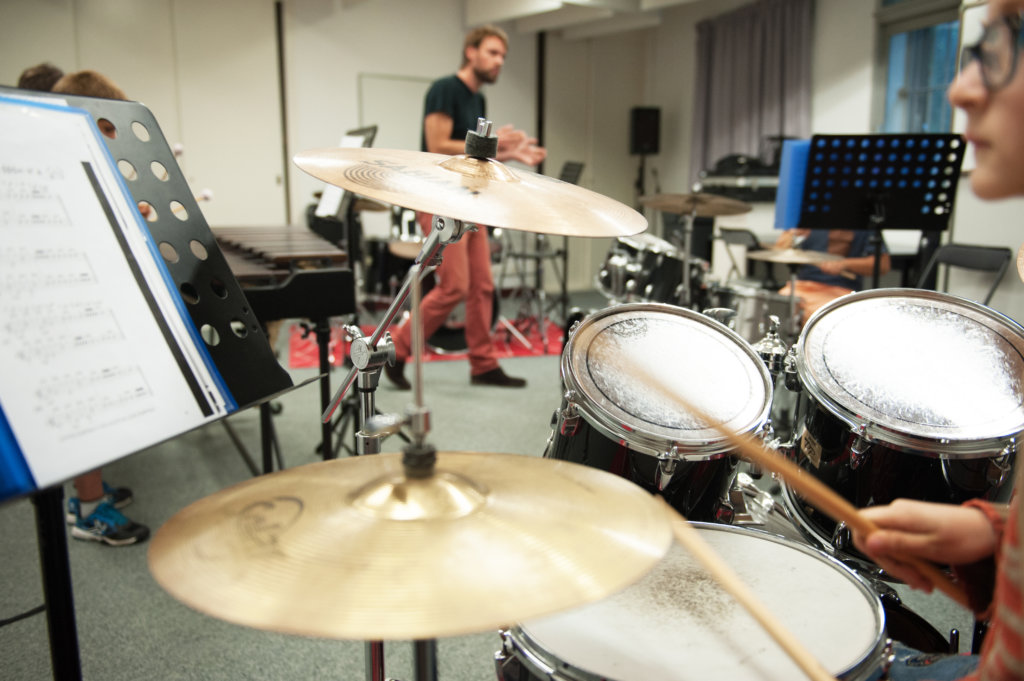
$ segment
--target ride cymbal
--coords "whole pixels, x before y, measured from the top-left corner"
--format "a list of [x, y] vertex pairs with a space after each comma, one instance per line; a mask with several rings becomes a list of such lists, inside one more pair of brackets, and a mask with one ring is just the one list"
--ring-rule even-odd
[[703, 193], [693, 194], [657, 194], [640, 197], [641, 203], [657, 210], [664, 212], [689, 215], [695, 215], [699, 217], [713, 217], [743, 214], [752, 210], [752, 206], [748, 203], [713, 194]]
[[642, 215], [618, 201], [575, 185], [529, 171], [513, 169], [495, 160], [409, 151], [366, 148], [328, 148], [306, 151], [295, 156], [294, 161], [302, 170], [321, 180], [382, 202], [481, 225], [563, 236], [614, 237], [634, 235], [645, 230], [648, 222]]
[[299, 635], [360, 640], [425, 639], [484, 631], [598, 600], [634, 582], [659, 561], [672, 541], [669, 517], [651, 495], [629, 481], [601, 470], [564, 461], [505, 454], [439, 452], [434, 474], [420, 481], [404, 477], [400, 454], [379, 454], [315, 463], [255, 478], [206, 497], [178, 512], [155, 534], [148, 552], [151, 574], [172, 595], [200, 612], [242, 625]]
[[783, 264], [815, 264], [828, 261], [841, 260], [842, 256], [824, 252], [791, 248], [785, 249], [768, 249], [747, 252], [746, 257], [750, 259]]

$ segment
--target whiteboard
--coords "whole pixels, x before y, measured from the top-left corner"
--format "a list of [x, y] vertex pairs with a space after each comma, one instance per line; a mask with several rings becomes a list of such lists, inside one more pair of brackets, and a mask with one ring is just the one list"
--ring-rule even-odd
[[425, 93], [434, 79], [421, 77], [385, 74], [360, 73], [358, 77], [359, 126], [378, 125], [378, 131], [374, 146], [383, 149], [421, 150], [421, 136]]

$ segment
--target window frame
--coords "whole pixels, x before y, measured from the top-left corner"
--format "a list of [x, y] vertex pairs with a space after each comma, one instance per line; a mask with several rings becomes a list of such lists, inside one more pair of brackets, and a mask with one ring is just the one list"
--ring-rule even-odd
[[[961, 18], [961, 0], [906, 0], [893, 5], [882, 7], [881, 0], [877, 0], [877, 8], [875, 14], [876, 33], [875, 46], [875, 58], [872, 81], [870, 124], [873, 131], [881, 131], [885, 121], [886, 93], [888, 73], [889, 45], [893, 35], [953, 21], [959, 22]], [[950, 130], [953, 124], [951, 115]]]

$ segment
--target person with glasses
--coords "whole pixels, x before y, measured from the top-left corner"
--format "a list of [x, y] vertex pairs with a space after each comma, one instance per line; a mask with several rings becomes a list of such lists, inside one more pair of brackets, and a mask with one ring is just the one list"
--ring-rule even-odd
[[[903, 561], [909, 556], [951, 566], [979, 618], [990, 622], [980, 655], [927, 655], [899, 647], [889, 677], [895, 681], [929, 679], [936, 681], [958, 678], [1001, 681], [1024, 679], [1024, 555], [1020, 534], [1023, 509], [1016, 494], [1009, 506], [973, 500], [959, 506], [902, 500], [862, 511], [881, 529], [866, 536], [854, 534], [854, 543], [888, 572], [915, 588], [931, 591], [930, 583]], [[1019, 66], [1022, 37], [1021, 24], [1024, 0], [992, 0], [981, 40], [962, 51], [961, 71], [947, 92], [951, 103], [967, 114], [966, 138], [975, 150], [976, 165], [970, 176], [971, 189], [983, 200], [1024, 196], [1024, 70]], [[1018, 467], [1018, 490], [1024, 467]]]

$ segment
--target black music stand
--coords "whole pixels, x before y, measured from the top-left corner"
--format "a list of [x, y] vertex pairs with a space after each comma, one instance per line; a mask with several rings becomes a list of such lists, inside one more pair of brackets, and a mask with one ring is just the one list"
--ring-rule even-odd
[[947, 229], [952, 210], [966, 144], [961, 136], [954, 134], [912, 134], [841, 135], [814, 135], [807, 149], [806, 171], [800, 206], [799, 227], [815, 229], [871, 230], [875, 252], [872, 288], [879, 287], [882, 229], [908, 229], [938, 231]]
[[[213, 236], [153, 114], [144, 105], [134, 102], [36, 92], [0, 86], [0, 95], [52, 100], [57, 107], [66, 104], [86, 110], [94, 119], [112, 122], [117, 137], [101, 136], [125, 175], [124, 161], [136, 171], [126, 183], [134, 199], [151, 204], [155, 210], [146, 224], [163, 257], [174, 283], [196, 328], [200, 330], [208, 352], [240, 409], [266, 401], [292, 387], [292, 380], [275, 358], [268, 341]], [[78, 681], [82, 678], [65, 526], [62, 488], [59, 484], [33, 494], [54, 679]]]

